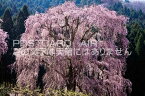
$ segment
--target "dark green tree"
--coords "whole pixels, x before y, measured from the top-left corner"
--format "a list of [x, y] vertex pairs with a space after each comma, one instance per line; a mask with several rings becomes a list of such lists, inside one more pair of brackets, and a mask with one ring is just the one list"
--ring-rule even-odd
[[138, 18], [139, 15], [138, 14], [135, 10], [131, 10], [131, 14], [130, 14], [132, 19], [137, 18]]
[[3, 55], [1, 61], [2, 59], [3, 71], [3, 77], [4, 75], [3, 79], [5, 83], [6, 81], [6, 86], [8, 82], [12, 82], [11, 83], [15, 81], [11, 79], [13, 79], [10, 68], [8, 67], [11, 63], [12, 65], [15, 59], [13, 53], [13, 45], [12, 47], [13, 43], [12, 42], [13, 38], [12, 38], [14, 30], [13, 22], [11, 14], [11, 10], [8, 8], [7, 8], [4, 13], [2, 17], [3, 23], [2, 21], [1, 27], [4, 31], [8, 32], [9, 38], [8, 37], [7, 42], [8, 48], [7, 53], [6, 53]]
[[25, 18], [23, 13], [24, 12], [20, 11], [16, 18], [15, 25], [15, 33], [13, 37], [16, 39], [20, 38], [20, 36], [23, 32], [24, 34], [25, 29], [24, 24], [25, 19], [23, 18]]
[[27, 5], [24, 5], [22, 9], [23, 16], [25, 20], [26, 20], [29, 15], [29, 13]]
[[129, 0], [125, 0], [126, 4], [127, 3], [131, 2]]
[[12, 34], [13, 26], [13, 21], [11, 16], [11, 12], [9, 8], [7, 8], [4, 13], [2, 17], [3, 22], [2, 23], [1, 27], [4, 31], [8, 32], [9, 36], [10, 35]]
[[26, 19], [27, 19], [29, 15], [28, 8], [25, 4], [22, 9], [21, 11], [20, 9], [20, 11], [16, 17], [15, 20], [16, 18], [15, 23], [15, 34], [14, 35], [15, 39], [19, 39], [21, 34], [25, 32], [25, 28], [24, 24]]
[[143, 58], [145, 55], [145, 42], [144, 37], [141, 33], [137, 42], [136, 47], [135, 49], [138, 56], [140, 56], [140, 58]]
[[101, 4], [103, 2], [100, 0], [94, 0], [96, 4]]

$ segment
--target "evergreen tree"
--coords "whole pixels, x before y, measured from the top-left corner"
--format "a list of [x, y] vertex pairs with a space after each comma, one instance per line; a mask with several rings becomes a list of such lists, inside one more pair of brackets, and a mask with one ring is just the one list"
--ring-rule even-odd
[[21, 11], [20, 9], [20, 11], [16, 18], [15, 27], [15, 32], [14, 37], [17, 39], [19, 39], [21, 34], [25, 32], [25, 28], [24, 23], [26, 19], [27, 19], [29, 15], [28, 8], [25, 4], [22, 9]]
[[131, 2], [129, 0], [125, 0], [126, 4], [127, 3]]
[[123, 14], [127, 16], [130, 16], [130, 9], [126, 7], [124, 7]]
[[139, 18], [141, 21], [144, 20], [145, 16], [143, 12], [141, 11], [143, 10], [139, 10], [138, 14], [139, 16]]
[[138, 14], [135, 10], [131, 10], [131, 15], [130, 13], [131, 16], [129, 17], [133, 18], [131, 19], [138, 18], [139, 15]]
[[22, 9], [22, 11], [25, 21], [29, 15], [28, 8], [25, 4]]
[[3, 22], [1, 26], [4, 31], [8, 32], [9, 35], [13, 34], [11, 33], [13, 29], [13, 21], [11, 16], [11, 12], [9, 8], [7, 8], [4, 13], [2, 18], [3, 20]]
[[7, 8], [4, 13], [2, 17], [3, 21], [1, 25], [1, 27], [4, 31], [8, 32], [9, 38], [7, 40], [8, 49], [6, 53], [3, 55], [1, 60], [2, 60], [3, 67], [4, 69], [3, 70], [4, 78], [3, 78], [5, 82], [12, 82], [10, 83], [14, 82], [12, 83], [16, 82], [12, 80], [14, 76], [11, 76], [13, 75], [9, 72], [11, 72], [8, 66], [9, 66], [11, 63], [12, 65], [15, 60], [15, 58], [13, 54], [13, 41], [11, 40], [13, 40], [12, 36], [13, 36], [14, 29], [13, 22], [11, 14], [11, 10], [8, 8]]
[[103, 2], [100, 0], [94, 0], [96, 4], [101, 4]]
[[135, 49], [138, 56], [140, 56], [140, 58], [144, 57], [145, 55], [145, 42], [144, 38], [142, 34], [140, 34], [139, 38], [136, 45], [136, 49]]
[[16, 18], [16, 20], [15, 25], [16, 23], [15, 28], [15, 34], [14, 35], [15, 39], [19, 39], [18, 38], [20, 35], [21, 34], [25, 31], [24, 22], [25, 19], [23, 18], [25, 18], [23, 12], [21, 10]]

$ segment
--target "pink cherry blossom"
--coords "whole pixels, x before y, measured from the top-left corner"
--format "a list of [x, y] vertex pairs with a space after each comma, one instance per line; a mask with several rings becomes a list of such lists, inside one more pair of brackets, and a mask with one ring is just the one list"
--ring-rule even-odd
[[6, 38], [8, 37], [7, 33], [2, 30], [1, 28], [0, 31], [0, 57], [1, 59], [1, 55], [5, 53], [6, 52], [8, 48], [7, 47]]
[[[109, 56], [100, 54], [99, 55], [76, 55], [74, 54], [70, 55], [66, 55], [46, 54], [45, 51], [43, 56], [29, 55], [16, 55], [16, 61], [13, 67], [17, 72], [17, 79], [18, 77], [17, 83], [23, 86], [30, 85], [33, 90], [38, 87], [36, 83], [39, 76], [38, 74], [40, 69], [38, 68], [43, 65], [47, 72], [43, 75], [44, 91], [46, 92], [48, 91], [44, 89], [52, 88], [53, 89], [63, 89], [67, 88], [68, 90], [84, 92], [93, 96], [127, 96], [131, 89], [131, 82], [123, 77], [125, 70], [126, 64], [125, 60], [127, 56], [125, 55], [119, 56], [115, 54]], [[70, 2], [65, 2], [64, 4], [51, 8], [45, 13], [38, 13], [29, 17], [26, 21], [26, 32], [22, 36], [21, 40], [29, 41], [30, 40], [35, 40], [33, 48], [35, 49], [42, 48], [46, 48], [47, 50], [51, 50], [51, 47], [46, 43], [35, 42], [38, 40], [42, 40], [53, 41], [57, 42], [59, 40], [70, 40], [72, 45], [66, 48], [73, 48], [72, 53], [76, 51], [73, 49], [80, 49], [80, 52], [87, 48], [90, 53], [92, 49], [110, 48], [114, 50], [118, 47], [124, 50], [128, 47], [128, 41], [126, 38], [127, 31], [125, 26], [127, 18], [123, 16], [118, 16], [115, 11], [111, 11], [106, 8], [102, 6], [98, 6], [94, 5], [87, 7], [86, 5], [84, 8], [80, 7], [77, 7], [74, 3]], [[97, 46], [79, 46], [83, 41], [87, 42], [90, 40], [95, 40], [95, 42], [98, 42]], [[29, 43], [25, 43], [22, 47], [17, 50], [18, 53], [26, 49], [30, 48]], [[99, 34], [104, 39], [100, 41], [97, 41], [96, 34]], [[61, 46], [60, 44], [59, 48], [64, 49], [67, 47], [65, 46]], [[58, 51], [57, 47], [53, 47], [54, 52]]]

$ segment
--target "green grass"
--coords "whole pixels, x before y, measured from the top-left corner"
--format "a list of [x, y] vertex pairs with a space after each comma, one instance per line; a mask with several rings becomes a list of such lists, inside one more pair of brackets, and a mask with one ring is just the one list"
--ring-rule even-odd
[[14, 95], [19, 94], [21, 96], [89, 96], [89, 95], [81, 93], [82, 92], [76, 92], [64, 90], [58, 90], [48, 89], [43, 93], [41, 93], [40, 89], [31, 90], [29, 86], [24, 87], [16, 86], [14, 88], [8, 87], [5, 86], [5, 84], [1, 84], [0, 87], [0, 96], [7, 96], [7, 94], [11, 94], [9, 93], [14, 94], [16, 94]]

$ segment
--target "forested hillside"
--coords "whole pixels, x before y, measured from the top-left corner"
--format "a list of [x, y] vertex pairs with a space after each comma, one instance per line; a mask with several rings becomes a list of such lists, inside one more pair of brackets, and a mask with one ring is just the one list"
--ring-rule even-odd
[[145, 2], [135, 1], [137, 2], [127, 3], [124, 5], [130, 8], [132, 8], [136, 10], [143, 10], [141, 11], [145, 12]]
[[12, 12], [12, 14], [14, 14], [18, 12], [21, 7], [25, 5], [29, 6], [30, 12], [35, 13], [36, 11], [40, 12], [44, 12], [45, 11], [50, 7], [56, 6], [60, 4], [62, 4], [66, 1], [74, 1], [77, 5], [81, 6], [86, 5], [96, 4], [107, 3], [113, 4], [112, 3], [120, 1], [121, 0], [0, 0], [0, 16], [1, 16], [5, 9], [6, 8], [8, 7], [11, 8]]
[[[8, 7], [11, 8], [12, 12], [12, 14], [17, 13], [20, 8], [24, 5], [30, 6], [29, 7], [31, 12], [34, 13], [37, 11], [39, 12], [43, 12], [45, 11], [50, 7], [55, 6], [61, 4], [62, 4], [66, 1], [69, 1], [67, 0], [0, 0], [0, 16], [1, 16], [5, 9], [6, 8]], [[77, 3], [75, 4], [82, 5], [89, 5], [95, 3], [99, 4], [100, 2], [101, 4], [101, 0], [73, 0]]]
[[[53, 9], [54, 6], [54, 13], [52, 12], [52, 13], [56, 15], [56, 13], [55, 13], [55, 7], [57, 11], [57, 7], [56, 6], [61, 4], [64, 4], [65, 1], [74, 1], [76, 5], [80, 7], [83, 7], [84, 5], [89, 5], [89, 6], [93, 4], [99, 5], [101, 4], [109, 9], [117, 12], [117, 15], [113, 15], [116, 16], [116, 19], [118, 15], [123, 15], [126, 16], [126, 18], [128, 18], [127, 24], [122, 25], [122, 23], [119, 23], [122, 26], [122, 28], [126, 28], [124, 27], [126, 25], [128, 33], [126, 36], [127, 37], [130, 43], [128, 43], [129, 44], [129, 49], [128, 50], [129, 52], [132, 52], [132, 54], [126, 59], [127, 65], [126, 65], [127, 67], [125, 67], [125, 63], [122, 63], [125, 69], [119, 69], [119, 71], [122, 71], [121, 75], [119, 73], [116, 73], [117, 76], [120, 76], [121, 79], [123, 79], [123, 81], [127, 82], [125, 79], [125, 78], [128, 79], [132, 82], [132, 93], [131, 93], [131, 96], [144, 96], [145, 93], [144, 90], [145, 90], [145, 78], [144, 74], [145, 74], [145, 12], [143, 8], [145, 6], [145, 4], [140, 2], [141, 4], [139, 4], [134, 2], [133, 4], [132, 2], [129, 2], [129, 0], [122, 1], [122, 0], [0, 0], [0, 37], [2, 37], [2, 38], [0, 38], [0, 96], [5, 96], [5, 94], [11, 92], [12, 88], [15, 88], [15, 90], [19, 90], [19, 91], [24, 92], [27, 91], [29, 89], [29, 87], [39, 87], [39, 93], [42, 93], [43, 90], [46, 88], [46, 86], [51, 88], [50, 85], [48, 84], [47, 78], [50, 78], [51, 79], [49, 76], [47, 76], [49, 73], [54, 74], [45, 69], [46, 67], [44, 65], [41, 65], [39, 66], [39, 64], [37, 65], [37, 62], [35, 66], [30, 66], [35, 69], [35, 71], [31, 70], [31, 71], [28, 69], [27, 68], [25, 69], [24, 66], [29, 66], [29, 64], [32, 64], [33, 65], [33, 63], [28, 61], [27, 63], [24, 58], [29, 58], [29, 57], [19, 58], [19, 56], [14, 55], [14, 48], [13, 47], [22, 47], [20, 50], [23, 49], [24, 46], [19, 46], [18, 44], [17, 46], [13, 46], [13, 40], [17, 39], [17, 40], [20, 40], [20, 39], [25, 40], [26, 39], [27, 40], [27, 38], [24, 37], [30, 37], [30, 39], [32, 34], [29, 33], [26, 33], [26, 31], [29, 32], [29, 31], [26, 30], [33, 28], [33, 29], [38, 29], [36, 27], [40, 27], [39, 24], [36, 24], [36, 26], [32, 26], [34, 22], [36, 23], [35, 19], [40, 18], [43, 19], [43, 17], [40, 14], [42, 12], [44, 16], [44, 17], [49, 17], [49, 14], [46, 13], [44, 13], [45, 11], [49, 10], [48, 12], [51, 12], [51, 10], [48, 9], [51, 8]], [[82, 85], [86, 87], [86, 89], [83, 89], [84, 87], [82, 89], [85, 94], [84, 90], [85, 90], [96, 95], [95, 91], [99, 91], [101, 95], [103, 92], [101, 91], [101, 88], [102, 88], [102, 90], [107, 90], [105, 91], [106, 93], [104, 93], [105, 96], [110, 96], [105, 94], [110, 94], [106, 92], [111, 91], [111, 89], [110, 88], [112, 88], [110, 83], [115, 84], [113, 82], [105, 83], [106, 85], [102, 85], [102, 81], [101, 82], [98, 81], [98, 79], [94, 79], [92, 80], [93, 76], [95, 77], [96, 76], [95, 73], [92, 72], [91, 76], [89, 76], [88, 77], [80, 74], [79, 76], [76, 76], [78, 78], [79, 76], [83, 76], [85, 78], [84, 80], [82, 80], [83, 83], [82, 84], [84, 84], [84, 82], [87, 82], [88, 86], [90, 86], [90, 88], [92, 88], [92, 90], [87, 89], [86, 85]], [[118, 89], [118, 90], [120, 90], [120, 94], [123, 94], [123, 95], [113, 95], [113, 96], [125, 96], [127, 94], [128, 96], [130, 90], [128, 90], [130, 86], [128, 81], [128, 85], [126, 86], [124, 85], [124, 87], [119, 85], [115, 87], [116, 89], [112, 89], [113, 90], [113, 92], [116, 92], [111, 94], [119, 94], [119, 92], [117, 93], [117, 88], [116, 87], [120, 86], [119, 88], [124, 88], [125, 86], [126, 90], [125, 89]], [[22, 89], [20, 86], [16, 86], [17, 83], [19, 83], [19, 85], [23, 85], [23, 81], [28, 80], [30, 83], [32, 83], [31, 80], [33, 80], [35, 83], [31, 84], [31, 86], [27, 86], [28, 87], [28, 89], [27, 88]], [[60, 84], [60, 82], [59, 81], [54, 81], [54, 82], [50, 81], [51, 82], [50, 84], [54, 86], [53, 83], [59, 83], [63, 89], [65, 85], [64, 82], [67, 82], [67, 79], [66, 78], [69, 78], [70, 81], [72, 77], [70, 76], [65, 75], [66, 77], [65, 77], [66, 81], [61, 79], [63, 81], [63, 84]], [[93, 82], [95, 84], [94, 82], [99, 82], [101, 84], [96, 85], [101, 87], [98, 87], [96, 89], [93, 89], [93, 87], [96, 88], [93, 86], [93, 84], [88, 84], [89, 80], [92, 80]], [[103, 14], [98, 12], [101, 12], [99, 8], [94, 9], [92, 7], [94, 14]], [[101, 64], [99, 67], [101, 70], [107, 70], [105, 72], [108, 72], [107, 66], [105, 65], [102, 66]], [[44, 38], [46, 34], [33, 35], [36, 36], [40, 38]], [[110, 24], [110, 25], [114, 23], [111, 23], [112, 21], [108, 21], [109, 23], [106, 22], [107, 25], [103, 25], [106, 26], [105, 28], [109, 28], [107, 27]], [[105, 10], [105, 11], [102, 11], [102, 12], [106, 12], [107, 14], [113, 14], [111, 12], [107, 11], [104, 9], [101, 6], [102, 10]], [[122, 29], [120, 27], [116, 27], [116, 29], [112, 29], [112, 30], [119, 30], [117, 28], [120, 28], [120, 30], [121, 32], [124, 32], [125, 30]], [[58, 72], [58, 70], [60, 71], [58, 66], [58, 67], [55, 69], [52, 68], [53, 73], [55, 71], [57, 73]], [[45, 62], [47, 59], [46, 58], [41, 58], [43, 60], [41, 61], [42, 63], [47, 63]], [[48, 30], [45, 30], [45, 28], [40, 28], [42, 30], [42, 32], [48, 32]], [[77, 93], [77, 94], [82, 94], [82, 95], [79, 95], [79, 96], [87, 96], [87, 95], [81, 93]], [[97, 60], [102, 60], [102, 57], [100, 56], [98, 58], [96, 58]], [[80, 87], [80, 90], [82, 86], [81, 85], [79, 86], [81, 80], [79, 80], [79, 83], [78, 86]], [[68, 74], [72, 74], [68, 72], [68, 70], [62, 70], [62, 71], [68, 72]], [[111, 76], [105, 74], [107, 79], [108, 78]], [[57, 31], [59, 29], [60, 30], [60, 28], [57, 29], [57, 30], [55, 29], [55, 26], [53, 30], [54, 32], [55, 30]], [[92, 28], [92, 30], [98, 30], [93, 27], [89, 27]], [[73, 16], [73, 15], [71, 15], [72, 17], [79, 16], [76, 14]], [[29, 70], [33, 75], [26, 75], [29, 74]], [[114, 82], [118, 83], [116, 80], [117, 77], [114, 79]], [[34, 15], [34, 18], [35, 18], [33, 22], [33, 17], [29, 15]], [[68, 86], [66, 87], [71, 88], [69, 87], [69, 84], [71, 84], [71, 82], [67, 83], [68, 84]], [[105, 64], [110, 64], [109, 61], [106, 61], [107, 63], [105, 63]], [[125, 90], [127, 93], [123, 93], [122, 90]], [[119, 33], [122, 34], [120, 36], [124, 36], [124, 33]], [[93, 14], [91, 14], [91, 10], [89, 16], [92, 16]], [[82, 67], [85, 69], [86, 68], [89, 68], [85, 66]], [[107, 17], [107, 20], [111, 20], [109, 19], [110, 17]], [[27, 78], [21, 79], [23, 76]], [[11, 65], [15, 64], [15, 66], [12, 67]], [[70, 66], [68, 69], [75, 66]], [[111, 41], [114, 42], [117, 45], [116, 41]], [[38, 77], [36, 81], [34, 78]], [[76, 9], [73, 10], [76, 11], [77, 7], [73, 7], [76, 8]], [[35, 90], [32, 92], [37, 93]], [[113, 26], [116, 26], [117, 24], [114, 24]], [[7, 32], [8, 36], [4, 32]], [[77, 68], [79, 68], [80, 66], [76, 66]], [[46, 86], [43, 86], [45, 82]], [[103, 88], [104, 86], [107, 86], [106, 88]], [[96, 66], [93, 65], [89, 65], [96, 67]], [[98, 19], [103, 21], [103, 19]], [[114, 21], [114, 22], [119, 22], [119, 21]], [[31, 26], [29, 25], [29, 22], [30, 22]], [[106, 29], [106, 30], [111, 30], [111, 29]], [[40, 35], [42, 35], [42, 37], [39, 37]], [[63, 38], [58, 36], [58, 38]], [[125, 38], [125, 37], [120, 37], [120, 38]], [[120, 45], [122, 45], [122, 43], [119, 43]], [[68, 62], [67, 60], [63, 62]], [[79, 70], [79, 71], [83, 72], [82, 70]], [[99, 72], [95, 70], [94, 72]], [[104, 28], [104, 27], [101, 26], [101, 28]], [[117, 35], [116, 38], [119, 38]], [[21, 66], [22, 63], [24, 66]], [[65, 68], [67, 67], [64, 64]], [[60, 77], [60, 74], [56, 76], [59, 76]], [[43, 76], [46, 77], [43, 79]], [[81, 14], [81, 12], [77, 14]], [[26, 21], [26, 25], [25, 25], [25, 21]], [[54, 36], [50, 36], [49, 38]], [[54, 78], [52, 74], [52, 78]], [[66, 94], [70, 94], [71, 92]], [[61, 7], [58, 7], [58, 8], [61, 8]], [[37, 14], [37, 15], [34, 15], [34, 14]], [[44, 25], [41, 23], [41, 25]], [[6, 37], [9, 37], [6, 39]], [[123, 42], [123, 41], [120, 41], [120, 42]], [[36, 49], [38, 46], [36, 46]], [[32, 59], [33, 57], [30, 57]], [[58, 60], [57, 62], [61, 60]], [[50, 63], [53, 63], [50, 61]], [[113, 64], [116, 64], [116, 63], [113, 63]], [[98, 77], [98, 78], [101, 78], [101, 77]], [[86, 78], [89, 78], [89, 79], [86, 79]], [[57, 86], [57, 87], [60, 87], [60, 86]], [[27, 18], [28, 20], [26, 21]], [[35, 63], [36, 61], [34, 60]], [[123, 31], [121, 31], [121, 30], [123, 30]], [[78, 62], [77, 59], [76, 60]], [[37, 68], [35, 66], [37, 66]]]

